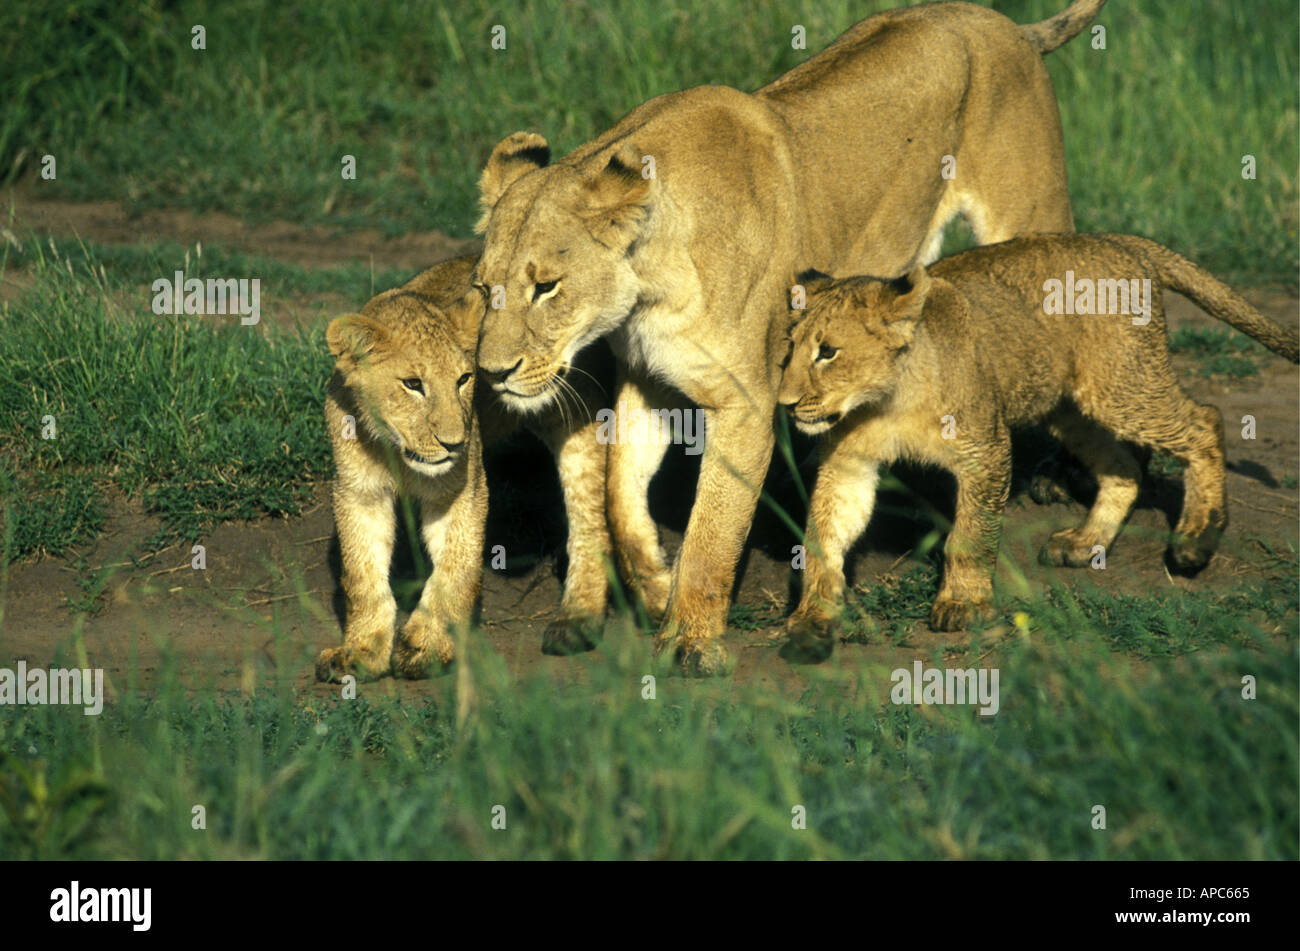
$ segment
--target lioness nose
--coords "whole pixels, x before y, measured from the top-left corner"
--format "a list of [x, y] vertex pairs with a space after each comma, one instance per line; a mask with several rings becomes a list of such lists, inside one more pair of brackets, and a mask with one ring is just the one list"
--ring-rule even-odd
[[480, 367], [481, 371], [487, 379], [489, 383], [493, 384], [503, 382], [510, 377], [522, 362], [522, 357], [505, 369], [495, 369], [484, 366]]
[[449, 454], [460, 452], [465, 445], [465, 439], [454, 443], [448, 442], [444, 439], [438, 437], [438, 441]]

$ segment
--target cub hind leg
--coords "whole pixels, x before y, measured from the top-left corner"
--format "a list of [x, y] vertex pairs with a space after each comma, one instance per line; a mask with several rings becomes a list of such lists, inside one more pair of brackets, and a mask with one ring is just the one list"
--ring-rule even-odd
[[1109, 547], [1127, 518], [1137, 498], [1140, 488], [1141, 470], [1134, 456], [1109, 432], [1070, 406], [1058, 410], [1046, 421], [1049, 429], [1073, 455], [1093, 473], [1098, 485], [1097, 495], [1084, 523], [1080, 527], [1063, 529], [1054, 533], [1038, 555], [1042, 564], [1080, 567], [1088, 565], [1094, 556], [1096, 546]]
[[1168, 552], [1169, 566], [1183, 574], [1194, 574], [1206, 565], [1212, 556], [1227, 525], [1224, 440], [1221, 414], [1216, 407], [1191, 401], [1167, 370], [1144, 378], [1145, 386], [1139, 386], [1105, 406], [1089, 407], [1088, 411], [1120, 438], [1171, 453], [1184, 464], [1184, 503]]

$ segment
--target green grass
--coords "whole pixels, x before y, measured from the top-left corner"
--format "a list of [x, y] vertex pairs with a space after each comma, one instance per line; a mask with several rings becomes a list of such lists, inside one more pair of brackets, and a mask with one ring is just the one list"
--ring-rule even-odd
[[164, 277], [170, 279], [178, 269], [190, 277], [257, 277], [260, 281], [263, 307], [278, 300], [309, 295], [336, 294], [351, 298], [359, 304], [382, 291], [401, 284], [412, 276], [410, 269], [384, 268], [373, 270], [364, 264], [354, 262], [325, 267], [302, 267], [265, 256], [247, 254], [218, 245], [199, 245], [187, 247], [171, 241], [154, 241], [138, 244], [118, 245], [77, 238], [32, 235], [19, 242], [21, 247], [7, 249], [4, 262], [10, 268], [31, 267], [50, 260], [77, 276], [116, 293], [127, 292], [129, 300], [147, 307], [153, 296], [152, 281]]
[[1204, 376], [1226, 376], [1238, 379], [1256, 375], [1263, 362], [1271, 358], [1270, 352], [1259, 343], [1241, 333], [1213, 328], [1183, 327], [1169, 333], [1170, 352], [1190, 355], [1197, 361], [1197, 373]]
[[[34, 261], [35, 286], [0, 313], [0, 485], [14, 540], [11, 557], [41, 551], [60, 554], [101, 529], [106, 498], [112, 491], [140, 498], [146, 511], [159, 515], [168, 534], [195, 540], [219, 521], [297, 513], [317, 480], [328, 474], [329, 450], [322, 422], [324, 385], [332, 367], [321, 329], [281, 331], [268, 327], [243, 327], [236, 318], [147, 316], [109, 313], [106, 284], [69, 267], [66, 259], [54, 257]], [[54, 439], [43, 438], [46, 418], [54, 418]]]
[[[170, 664], [149, 693], [127, 690], [97, 718], [63, 707], [34, 707], [0, 719], [0, 852], [40, 858], [337, 858], [716, 859], [885, 858], [1296, 859], [1296, 646], [1241, 629], [1240, 646], [1189, 654], [1174, 667], [1136, 669], [1111, 647], [1103, 621], [1075, 618], [1068, 637], [1042, 627], [982, 662], [972, 653], [947, 665], [998, 667], [1000, 711], [986, 718], [963, 706], [894, 706], [888, 667], [842, 668], [837, 682], [819, 680], [795, 703], [764, 687], [658, 677], [655, 700], [642, 699], [642, 677], [653, 668], [646, 639], [637, 639], [586, 664], [591, 682], [565, 689], [544, 672], [515, 682], [500, 657], [478, 648], [457, 679], [477, 697], [461, 725], [455, 683], [448, 682], [441, 701], [403, 702], [385, 696], [384, 685], [362, 686], [357, 699], [292, 693], [287, 675], [253, 697], [182, 689]], [[1258, 699], [1241, 698], [1244, 674], [1257, 678]], [[1091, 828], [1092, 807], [1107, 808], [1107, 830]], [[795, 806], [806, 809], [807, 829], [792, 828]], [[505, 830], [491, 827], [495, 806], [505, 807]], [[203, 806], [207, 828], [193, 828], [194, 806]]]
[[[378, 3], [325, 2], [302, 8], [253, 0], [165, 4], [160, 0], [66, 0], [55, 5], [19, 0], [0, 10], [0, 78], [10, 94], [0, 126], [0, 175], [27, 176], [53, 197], [120, 199], [132, 207], [172, 206], [395, 232], [434, 229], [466, 236], [475, 217], [476, 176], [496, 140], [522, 127], [544, 132], [560, 155], [597, 134], [648, 97], [706, 82], [753, 90], [819, 50], [858, 19], [896, 3], [840, 0], [799, 8], [775, 0], [648, 4], [635, 0], [582, 4], [529, 0], [507, 11], [485, 0]], [[1289, 0], [1223, 4], [1135, 4], [1116, 1], [1099, 18], [1107, 29], [1106, 50], [1092, 50], [1088, 33], [1047, 57], [1060, 102], [1079, 230], [1136, 231], [1168, 244], [1227, 279], [1294, 284], [1297, 276], [1297, 35], [1300, 13]], [[1018, 0], [994, 5], [1020, 23], [1058, 13], [1065, 0]], [[47, 183], [33, 176], [47, 152], [58, 159], [58, 179]], [[340, 160], [347, 153], [359, 161], [356, 181], [342, 180]], [[791, 49], [791, 26], [806, 27], [809, 50]], [[193, 24], [206, 26], [207, 50], [190, 49]], [[488, 47], [496, 23], [507, 28], [507, 50]], [[1257, 179], [1242, 180], [1242, 156], [1256, 156]]]

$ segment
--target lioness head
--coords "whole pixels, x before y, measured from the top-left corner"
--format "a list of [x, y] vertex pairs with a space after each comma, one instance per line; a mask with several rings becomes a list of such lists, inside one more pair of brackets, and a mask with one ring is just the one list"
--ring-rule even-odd
[[437, 476], [450, 470], [465, 450], [472, 428], [475, 373], [475, 348], [481, 304], [475, 295], [443, 311], [422, 295], [398, 290], [374, 298], [360, 313], [338, 317], [327, 327], [327, 342], [346, 385], [354, 396], [361, 425], [372, 438], [393, 448], [408, 468], [428, 476]]
[[614, 329], [632, 310], [638, 292], [628, 256], [648, 218], [651, 183], [642, 177], [640, 156], [631, 144], [595, 156], [588, 165], [550, 165], [547, 141], [533, 133], [517, 133], [497, 144], [480, 178], [482, 216], [476, 229], [485, 236], [485, 248], [472, 281], [488, 303], [479, 350], [479, 366], [509, 407], [525, 411], [540, 409], [556, 396], [574, 355], [589, 343]]
[[861, 276], [836, 281], [815, 272], [802, 274], [797, 282], [805, 285], [807, 306], [803, 317], [791, 328], [792, 347], [779, 392], [779, 402], [787, 407], [799, 429], [809, 435], [824, 432], [859, 407], [880, 404], [892, 395], [896, 382], [896, 361], [910, 343], [931, 285], [925, 269], [918, 267], [906, 276], [889, 282]]

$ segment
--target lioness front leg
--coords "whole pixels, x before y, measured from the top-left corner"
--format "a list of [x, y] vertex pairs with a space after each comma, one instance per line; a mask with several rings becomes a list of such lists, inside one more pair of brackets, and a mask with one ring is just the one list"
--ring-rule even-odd
[[812, 658], [823, 659], [831, 654], [843, 606], [845, 582], [843, 570], [846, 553], [868, 525], [873, 511], [879, 474], [878, 461], [867, 451], [863, 441], [853, 439], [851, 433], [839, 438], [832, 432], [823, 445], [819, 469], [811, 500], [804, 547], [805, 564], [800, 604], [787, 620], [786, 629], [793, 645]]
[[[672, 579], [659, 539], [658, 530], [649, 510], [649, 486], [668, 449], [669, 439], [659, 426], [644, 425], [640, 430], [644, 439], [627, 439], [622, 431], [612, 433], [607, 445], [608, 476], [607, 491], [608, 522], [622, 573], [652, 622], [659, 623], [666, 614]], [[621, 419], [632, 420], [651, 411], [646, 385], [621, 373], [614, 410], [614, 425]]]
[[991, 620], [994, 616], [992, 580], [1000, 541], [1003, 514], [1010, 487], [1010, 443], [1006, 428], [998, 424], [990, 434], [973, 440], [956, 473], [958, 486], [955, 519], [944, 549], [945, 565], [943, 583], [932, 607], [930, 625], [936, 631], [963, 630], [976, 620]]
[[751, 522], [775, 441], [772, 422], [775, 401], [765, 404], [706, 411], [707, 440], [694, 502], [683, 543], [673, 571], [673, 585], [664, 625], [656, 641], [656, 652], [672, 652], [687, 671], [707, 675], [724, 671], [728, 657], [719, 640], [725, 629], [735, 571]]
[[598, 642], [606, 611], [608, 587], [607, 565], [611, 556], [610, 534], [606, 514], [606, 482], [607, 446], [597, 438], [600, 424], [594, 422], [567, 432], [558, 428], [541, 434], [556, 459], [568, 523], [567, 551], [568, 565], [565, 577], [560, 619], [548, 625], [543, 634], [543, 653], [560, 655], [591, 650]]
[[316, 661], [316, 676], [319, 681], [337, 681], [349, 673], [361, 680], [375, 679], [388, 671], [396, 616], [396, 605], [388, 580], [395, 530], [394, 496], [390, 492], [356, 493], [340, 481], [333, 489], [333, 503], [342, 561], [341, 583], [346, 600], [344, 645], [322, 651]]
[[421, 534], [434, 568], [422, 591], [420, 601], [401, 631], [392, 659], [393, 674], [410, 680], [426, 677], [434, 662], [446, 667], [456, 655], [450, 630], [469, 625], [481, 590], [483, 549], [487, 510], [487, 487], [482, 467], [477, 465], [467, 477], [471, 483], [448, 504], [441, 506], [430, 500], [421, 500]]

